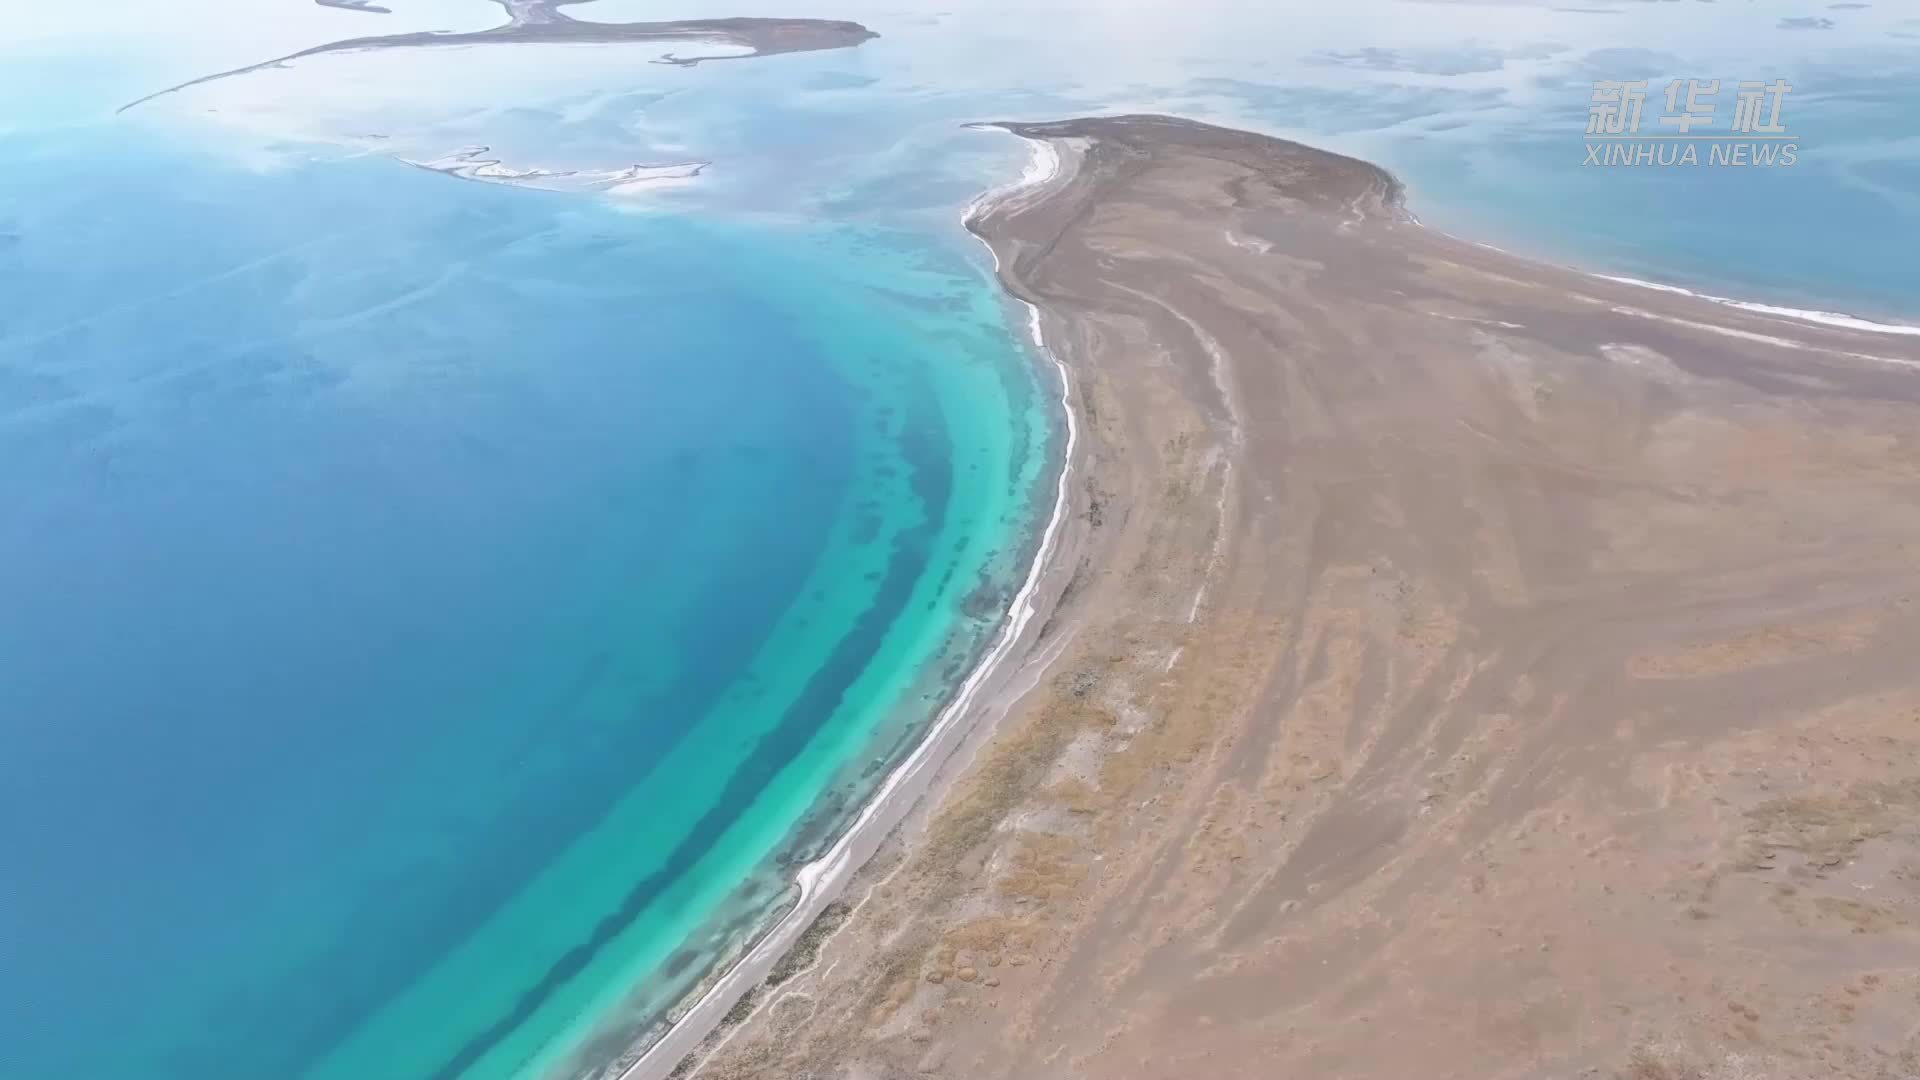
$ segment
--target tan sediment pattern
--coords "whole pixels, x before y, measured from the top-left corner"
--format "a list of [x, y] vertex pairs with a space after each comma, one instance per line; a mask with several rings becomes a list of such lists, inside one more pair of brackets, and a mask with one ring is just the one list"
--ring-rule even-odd
[[1863, 648], [1874, 640], [1879, 627], [1878, 619], [1868, 612], [1842, 618], [1799, 624], [1792, 623], [1742, 630], [1729, 637], [1690, 644], [1663, 653], [1638, 655], [1629, 661], [1628, 672], [1638, 678], [1695, 678], [1725, 675], [1752, 667], [1781, 663], [1828, 652]]
[[1399, 210], [1397, 185], [1373, 166], [1291, 144], [1158, 117], [1012, 126], [1054, 145], [1072, 179], [978, 218], [1010, 292], [1043, 308], [1046, 341], [1072, 369], [1085, 449], [1076, 477], [1072, 579], [1012, 688], [1013, 708], [851, 886], [838, 928], [686, 1066], [708, 1078], [1189, 1078], [1352, 1077], [1903, 1078], [1920, 1071], [1920, 341], [1779, 319], [1527, 262], [1422, 229]]

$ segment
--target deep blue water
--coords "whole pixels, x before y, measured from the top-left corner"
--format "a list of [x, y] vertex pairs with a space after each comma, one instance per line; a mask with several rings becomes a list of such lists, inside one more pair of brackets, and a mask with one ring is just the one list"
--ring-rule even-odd
[[[507, 1035], [578, 1027], [579, 1008], [543, 1007], [601, 964], [659, 949], [619, 937], [639, 920], [674, 925], [663, 890], [680, 881], [733, 881], [761, 850], [726, 831], [752, 818], [777, 838], [888, 711], [886, 695], [858, 698], [861, 675], [890, 648], [902, 678], [934, 658], [971, 583], [1020, 545], [1033, 468], [1012, 444], [1029, 370], [988, 303], [943, 315], [963, 338], [944, 356], [961, 374], [931, 372], [899, 339], [938, 331], [859, 292], [860, 258], [901, 260], [882, 246], [737, 231], [684, 218], [626, 214], [591, 200], [451, 180], [384, 159], [326, 160], [260, 172], [164, 147], [75, 134], [15, 141], [0, 203], [14, 208], [0, 260], [0, 483], [8, 508], [0, 524], [0, 834], [11, 882], [0, 920], [9, 969], [0, 983], [7, 1075], [237, 1077], [296, 1075], [508, 1075]], [[431, 1007], [440, 1023], [406, 1067], [368, 1028]], [[836, 722], [845, 729], [808, 776], [779, 775]], [[597, 847], [582, 838], [621, 814], [653, 821]], [[451, 994], [423, 991], [423, 973], [472, 965]], [[656, 776], [693, 732], [710, 743], [673, 775]], [[564, 874], [570, 888], [515, 914], [545, 877]], [[730, 842], [744, 853], [723, 869], [695, 865]], [[958, 286], [989, 298], [984, 281], [957, 259]], [[753, 800], [784, 783], [796, 797], [769, 809]], [[784, 631], [817, 641], [819, 657], [777, 640]]]

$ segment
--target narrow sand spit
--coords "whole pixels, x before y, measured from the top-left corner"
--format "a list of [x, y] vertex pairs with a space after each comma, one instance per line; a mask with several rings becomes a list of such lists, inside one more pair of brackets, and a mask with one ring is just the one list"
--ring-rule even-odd
[[1059, 154], [1058, 176], [980, 207], [970, 222], [1070, 373], [1080, 437], [1061, 542], [1046, 571], [1059, 602], [1027, 632], [992, 701], [1012, 708], [956, 754], [919, 808], [848, 886], [848, 904], [758, 996], [750, 1019], [707, 1040], [682, 1068], [708, 1078], [1535, 1078], [1900, 1078], [1920, 1067], [1920, 501], [1920, 340], [1836, 320], [1817, 322], [1540, 265], [1425, 229], [1404, 212], [1395, 181], [1373, 165], [1289, 143], [1158, 116], [1005, 126]]
[[[685, 67], [711, 61], [741, 59], [796, 52], [855, 47], [879, 35], [851, 21], [802, 18], [737, 17], [650, 22], [599, 23], [566, 15], [560, 8], [592, 2], [588, 0], [497, 0], [509, 15], [507, 24], [474, 32], [417, 32], [352, 38], [323, 44], [249, 65], [202, 76], [150, 93], [118, 108], [122, 113], [161, 97], [206, 84], [329, 54], [401, 49], [450, 48], [508, 44], [583, 45], [608, 44], [705, 45], [709, 51], [693, 56], [666, 51], [650, 62]], [[352, 2], [330, 5], [379, 13], [386, 9]]]

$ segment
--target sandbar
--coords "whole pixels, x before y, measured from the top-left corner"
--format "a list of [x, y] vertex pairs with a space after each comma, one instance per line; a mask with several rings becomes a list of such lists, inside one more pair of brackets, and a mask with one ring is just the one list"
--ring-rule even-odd
[[968, 221], [1067, 376], [1077, 435], [1058, 540], [1045, 554], [1026, 624], [903, 822], [849, 880], [829, 926], [699, 1043], [678, 1072], [711, 1079], [960, 1076], [972, 1078], [1877, 1077], [1920, 1073], [1920, 678], [1920, 344], [1911, 335], [1645, 287], [1522, 258], [1427, 229], [1407, 213], [1400, 182], [1373, 164], [1295, 143], [1156, 115], [999, 125], [1045, 148], [1046, 169], [974, 207]]

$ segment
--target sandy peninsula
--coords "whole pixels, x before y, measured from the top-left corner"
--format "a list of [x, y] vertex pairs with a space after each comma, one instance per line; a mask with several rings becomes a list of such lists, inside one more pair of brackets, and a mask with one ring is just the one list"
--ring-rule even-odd
[[1002, 125], [1045, 148], [1059, 168], [983, 206], [969, 221], [1068, 373], [1079, 432], [1065, 526], [1019, 658], [917, 810], [678, 1072], [718, 1080], [940, 1076], [976, 1078], [1897, 1078], [1920, 1068], [1920, 339], [1849, 320], [1809, 321], [1528, 261], [1422, 227], [1405, 212], [1396, 180], [1371, 164], [1283, 141], [1156, 116]]
[[[684, 67], [715, 60], [741, 59], [796, 52], [855, 47], [879, 35], [854, 21], [804, 18], [735, 17], [616, 23], [595, 22], [567, 15], [561, 7], [585, 5], [593, 0], [495, 0], [506, 12], [509, 22], [489, 29], [466, 33], [420, 32], [346, 38], [237, 68], [212, 73], [155, 91], [118, 108], [119, 113], [185, 89], [328, 54], [400, 49], [451, 48], [508, 44], [588, 45], [597, 44], [721, 44], [741, 51], [683, 57], [669, 50], [651, 62]], [[391, 13], [370, 3], [321, 0], [326, 5], [376, 13]]]

